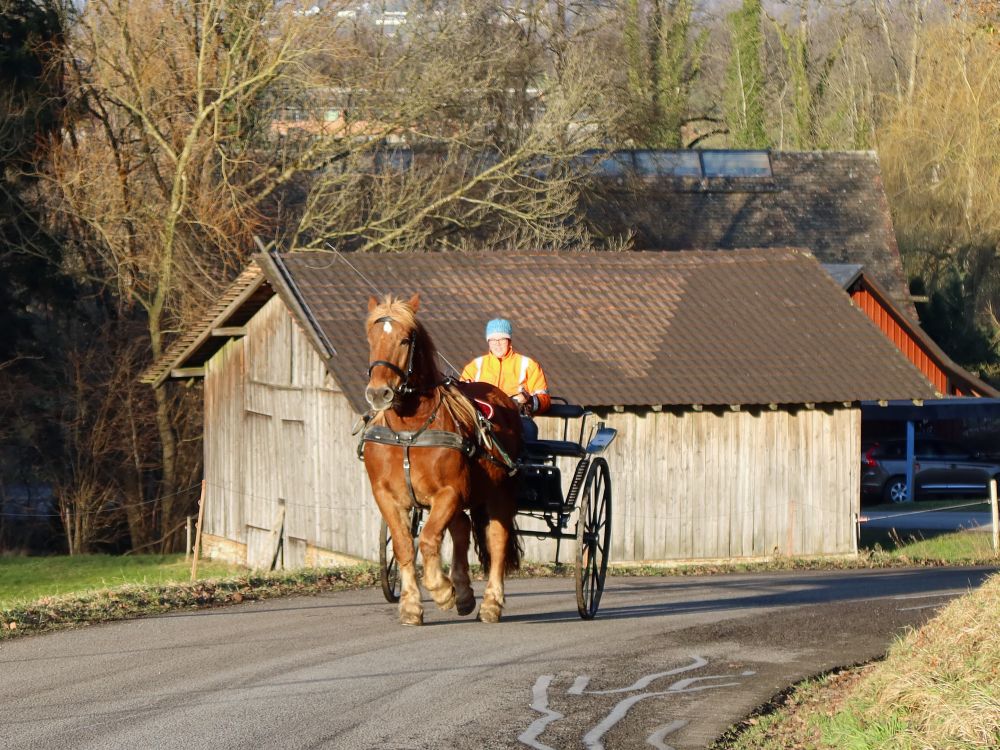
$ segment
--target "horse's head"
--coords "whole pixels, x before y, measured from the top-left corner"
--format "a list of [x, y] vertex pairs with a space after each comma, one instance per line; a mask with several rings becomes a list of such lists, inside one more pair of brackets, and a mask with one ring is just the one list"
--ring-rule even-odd
[[368, 373], [369, 381], [365, 391], [366, 399], [373, 409], [380, 411], [396, 404], [401, 397], [415, 391], [414, 376], [418, 326], [415, 315], [419, 307], [419, 295], [415, 294], [408, 302], [387, 296], [384, 302], [380, 303], [372, 296], [369, 300], [366, 327], [370, 351]]

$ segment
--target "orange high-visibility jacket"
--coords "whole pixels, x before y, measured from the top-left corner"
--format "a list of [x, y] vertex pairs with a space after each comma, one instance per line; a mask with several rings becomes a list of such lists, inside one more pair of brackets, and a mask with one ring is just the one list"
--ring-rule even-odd
[[523, 390], [536, 399], [537, 407], [533, 410], [537, 414], [547, 411], [551, 403], [546, 378], [539, 364], [532, 359], [515, 351], [511, 348], [503, 358], [497, 358], [492, 352], [476, 358], [467, 364], [461, 374], [461, 380], [487, 382], [497, 387], [509, 396], [513, 396]]

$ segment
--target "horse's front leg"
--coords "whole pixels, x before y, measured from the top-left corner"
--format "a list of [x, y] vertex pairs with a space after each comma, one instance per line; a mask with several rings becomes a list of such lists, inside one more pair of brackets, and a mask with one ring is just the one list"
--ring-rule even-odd
[[430, 503], [431, 509], [420, 535], [419, 545], [424, 567], [424, 584], [437, 606], [444, 611], [456, 607], [456, 592], [451, 580], [443, 573], [440, 550], [445, 530], [452, 522], [455, 516], [461, 513], [458, 495], [451, 487], [444, 487], [435, 493]]
[[423, 609], [416, 571], [414, 540], [410, 528], [410, 509], [406, 503], [397, 502], [390, 496], [376, 496], [377, 502], [388, 527], [392, 542], [394, 555], [399, 568], [400, 582], [399, 617], [401, 623], [407, 625], [423, 625]]
[[471, 613], [475, 608], [476, 600], [471, 584], [469, 569], [468, 554], [471, 536], [471, 523], [465, 512], [459, 511], [453, 517], [448, 527], [453, 542], [453, 558], [451, 574], [451, 579], [456, 591], [456, 604], [458, 614], [463, 616]]

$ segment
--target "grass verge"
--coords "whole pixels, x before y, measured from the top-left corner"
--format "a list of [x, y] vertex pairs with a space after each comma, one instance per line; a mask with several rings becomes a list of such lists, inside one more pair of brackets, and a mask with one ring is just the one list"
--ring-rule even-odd
[[[31, 557], [25, 556], [0, 556], [0, 607], [24, 603], [45, 597], [98, 590], [130, 584], [161, 584], [189, 581], [191, 564], [182, 554], [164, 555], [137, 555], [117, 556], [96, 554], [92, 555]], [[210, 561], [199, 561], [199, 571], [202, 578], [218, 578], [239, 574], [243, 567]]]
[[250, 574], [215, 580], [200, 580], [192, 583], [130, 584], [109, 589], [42, 598], [29, 603], [9, 606], [0, 610], [0, 640], [16, 636], [91, 623], [114, 621], [179, 610], [205, 608], [290, 595], [306, 595], [371, 586], [378, 582], [378, 570], [373, 564], [353, 567], [322, 569], [308, 569], [282, 573]]
[[818, 750], [866, 749], [871, 748], [909, 750], [932, 748], [939, 750], [967, 750], [1000, 747], [1000, 629], [997, 624], [1000, 607], [1000, 573], [966, 596], [956, 599], [919, 630], [908, 633], [893, 645], [884, 661], [809, 680], [773, 701], [768, 710], [748, 719], [716, 743], [718, 750], [777, 750], [781, 748], [806, 748]]

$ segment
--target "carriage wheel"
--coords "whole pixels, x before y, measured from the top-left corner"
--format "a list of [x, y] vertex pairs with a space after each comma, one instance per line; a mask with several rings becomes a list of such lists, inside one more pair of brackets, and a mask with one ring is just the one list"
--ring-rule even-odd
[[582, 619], [591, 619], [596, 615], [605, 583], [610, 543], [612, 509], [610, 475], [607, 462], [598, 456], [593, 461], [587, 474], [579, 499], [579, 516], [577, 526], [577, 554], [576, 587], [578, 610]]
[[[380, 576], [383, 593], [388, 602], [395, 603], [399, 601], [400, 595], [400, 582], [399, 567], [393, 550], [391, 536], [386, 523], [383, 518], [380, 529]], [[422, 510], [418, 508], [412, 508], [410, 518], [410, 529], [415, 551], [417, 546], [417, 540], [422, 520]]]

